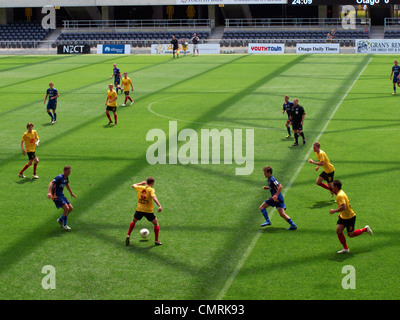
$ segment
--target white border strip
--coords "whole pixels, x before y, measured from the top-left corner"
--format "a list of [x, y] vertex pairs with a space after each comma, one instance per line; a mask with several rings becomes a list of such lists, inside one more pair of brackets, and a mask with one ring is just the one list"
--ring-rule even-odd
[[[217, 296], [216, 300], [222, 300], [222, 299], [231, 286], [234, 280], [240, 271], [248, 257], [250, 255], [262, 233], [257, 233], [254, 237], [249, 246], [226, 282], [222, 289]], [[328, 126], [330, 122], [341, 105], [371, 61], [373, 57], [371, 57], [366, 64], [340, 101], [337, 105], [326, 123], [315, 140], [318, 141]], [[282, 194], [285, 196], [288, 191], [293, 184], [303, 167], [310, 155], [313, 149], [312, 144], [309, 150], [298, 168]], [[270, 215], [271, 218], [274, 210]]]

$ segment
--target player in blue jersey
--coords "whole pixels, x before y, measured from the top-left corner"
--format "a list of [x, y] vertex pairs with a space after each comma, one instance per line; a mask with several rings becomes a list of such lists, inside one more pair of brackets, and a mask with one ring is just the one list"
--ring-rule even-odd
[[264, 175], [268, 180], [268, 186], [264, 186], [263, 189], [265, 190], [269, 189], [271, 193], [271, 197], [262, 203], [260, 209], [266, 221], [265, 223], [261, 224], [261, 227], [272, 225], [271, 224], [267, 211], [267, 207], [276, 207], [281, 217], [288, 222], [290, 226], [287, 230], [295, 230], [298, 228], [291, 219], [285, 212], [286, 207], [284, 202], [284, 198], [281, 192], [283, 187], [276, 179], [272, 176], [273, 170], [269, 165], [263, 168]]
[[[56, 123], [57, 121], [57, 116], [56, 112], [57, 104], [57, 99], [59, 96], [58, 90], [54, 88], [54, 85], [51, 81], [49, 84], [49, 88], [47, 89], [45, 98], [43, 103], [45, 104], [48, 97], [49, 97], [46, 110], [51, 119], [50, 123]], [[52, 110], [54, 114], [52, 114], [50, 110]]]
[[65, 166], [62, 174], [57, 175], [49, 184], [47, 198], [53, 200], [57, 208], [63, 208], [63, 213], [57, 221], [65, 230], [72, 230], [67, 224], [67, 218], [69, 214], [73, 209], [73, 207], [69, 201], [64, 195], [63, 190], [65, 186], [70, 193], [72, 197], [76, 198], [75, 194], [72, 191], [69, 185], [69, 176], [71, 172], [71, 166]]
[[287, 129], [288, 133], [288, 137], [287, 135], [286, 138], [290, 138], [291, 136], [291, 131], [290, 127], [291, 123], [291, 119], [290, 118], [293, 107], [293, 102], [291, 102], [289, 101], [289, 97], [287, 94], [284, 98], [283, 108], [282, 110], [282, 114], [287, 113], [288, 118], [285, 125]]
[[393, 84], [393, 91], [394, 89], [393, 95], [397, 94], [396, 93], [396, 83], [400, 88], [400, 78], [399, 80], [400, 72], [400, 67], [397, 60], [394, 61], [394, 67], [393, 65], [392, 70], [390, 78], [392, 80]]
[[120, 85], [121, 77], [120, 69], [118, 68], [116, 63], [114, 63], [113, 66], [113, 73], [111, 77], [110, 76], [110, 80], [113, 76], [114, 78], [114, 83], [116, 90], [117, 94], [119, 88], [121, 93], [122, 93], [122, 89]]

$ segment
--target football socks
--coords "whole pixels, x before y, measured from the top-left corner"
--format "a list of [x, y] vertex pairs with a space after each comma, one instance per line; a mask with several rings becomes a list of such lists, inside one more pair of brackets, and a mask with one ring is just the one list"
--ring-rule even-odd
[[261, 209], [261, 211], [263, 215], [267, 222], [269, 221], [269, 218], [266, 208], [262, 208], [264, 209]]

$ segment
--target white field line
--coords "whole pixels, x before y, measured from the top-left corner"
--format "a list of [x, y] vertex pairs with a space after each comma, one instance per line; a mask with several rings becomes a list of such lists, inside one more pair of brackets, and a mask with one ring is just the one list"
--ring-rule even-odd
[[[239, 261], [235, 269], [234, 269], [216, 298], [217, 300], [221, 300], [225, 295], [231, 286], [234, 280], [238, 274], [257, 243], [262, 233], [256, 233], [249, 246]], [[372, 56], [366, 64], [359, 74], [332, 112], [329, 118], [320, 132], [316, 139], [318, 141], [328, 126], [330, 122], [341, 105], [345, 99], [369, 64], [372, 59]], [[300, 165], [292, 177], [292, 178], [282, 193], [284, 197], [293, 184], [309, 157], [313, 149], [311, 144], [311, 146]], [[269, 216], [272, 217], [272, 215], [275, 211], [275, 209], [270, 212]]]

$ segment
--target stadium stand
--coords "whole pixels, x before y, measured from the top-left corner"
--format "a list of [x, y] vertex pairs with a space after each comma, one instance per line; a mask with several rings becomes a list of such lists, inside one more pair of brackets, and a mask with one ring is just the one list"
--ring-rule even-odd
[[384, 27], [384, 38], [387, 39], [399, 39], [400, 37], [400, 18], [385, 18]]
[[42, 41], [48, 36], [49, 30], [44, 30], [40, 23], [36, 22], [32, 23], [20, 22], [16, 22], [4, 25], [0, 25], [0, 44], [1, 48], [31, 48], [35, 47], [35, 43]]
[[[40, 48], [40, 46], [56, 49], [58, 45], [90, 45], [93, 49], [99, 44], [129, 44], [134, 48], [146, 48], [154, 44], [169, 44], [173, 35], [179, 40], [185, 38], [189, 41], [195, 32], [199, 35], [201, 43], [218, 43], [223, 47], [236, 47], [245, 48], [250, 43], [284, 43], [288, 47], [295, 47], [297, 43], [322, 43], [331, 42], [340, 43], [341, 46], [352, 47], [356, 39], [370, 39], [370, 33], [362, 29], [370, 27], [370, 19], [357, 19], [356, 29], [343, 30], [340, 20], [328, 18], [320, 19], [316, 18], [308, 19], [301, 18], [283, 19], [270, 19], [225, 19], [225, 25], [215, 28], [214, 22], [209, 19], [203, 19], [190, 21], [186, 20], [178, 20], [174, 22], [165, 22], [169, 20], [104, 20], [100, 21], [94, 20], [63, 20], [63, 27], [54, 32], [42, 28], [40, 22], [15, 22], [11, 24], [0, 25], [0, 48]], [[398, 21], [390, 21], [392, 27], [385, 29], [385, 38], [391, 39], [400, 38], [400, 29]], [[334, 39], [330, 42], [326, 35], [333, 29], [337, 30]]]

